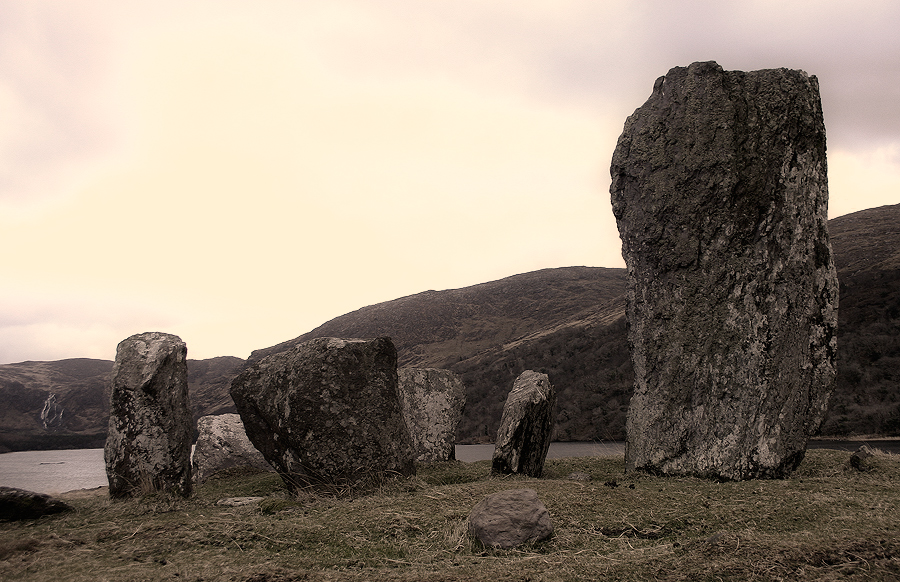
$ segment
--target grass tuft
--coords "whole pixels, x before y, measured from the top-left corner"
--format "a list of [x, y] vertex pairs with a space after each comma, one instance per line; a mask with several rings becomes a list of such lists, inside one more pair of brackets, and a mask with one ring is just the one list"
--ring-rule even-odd
[[37, 550], [41, 544], [39, 540], [32, 538], [19, 540], [12, 540], [0, 542], [0, 561], [7, 560], [15, 554], [23, 552], [32, 552]]

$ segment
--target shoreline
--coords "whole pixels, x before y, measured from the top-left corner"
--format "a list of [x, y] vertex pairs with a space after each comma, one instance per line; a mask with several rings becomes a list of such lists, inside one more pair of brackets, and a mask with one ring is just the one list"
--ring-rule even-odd
[[[900, 455], [900, 449], [897, 445], [900, 441], [900, 437], [890, 437], [875, 435], [859, 435], [840, 439], [818, 436], [810, 439], [806, 449], [819, 449], [823, 448], [853, 452], [863, 444], [867, 444], [890, 455]], [[624, 441], [559, 441], [560, 449], [556, 451], [551, 450], [547, 459], [584, 456], [597, 457], [615, 457], [624, 455]], [[57, 497], [73, 499], [94, 497], [108, 495], [108, 484], [91, 487], [51, 491], [38, 491]], [[467, 452], [457, 449], [457, 460], [464, 464], [490, 459], [493, 445], [488, 443], [482, 443], [477, 445], [457, 445], [461, 447], [472, 448]], [[569, 447], [584, 447], [589, 450], [588, 455], [575, 453]], [[21, 486], [10, 482], [9, 486]]]
[[102, 496], [108, 497], [109, 486], [100, 486], [93, 488], [79, 489], [71, 490], [59, 493], [53, 493], [47, 494], [53, 497], [64, 500], [79, 499], [84, 499]]

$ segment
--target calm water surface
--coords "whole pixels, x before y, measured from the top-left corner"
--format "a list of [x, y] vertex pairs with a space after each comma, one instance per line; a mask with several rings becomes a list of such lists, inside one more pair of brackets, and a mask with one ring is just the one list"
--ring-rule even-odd
[[15, 487], [32, 491], [51, 494], [80, 489], [89, 489], [108, 485], [103, 456], [103, 448], [87, 449], [15, 452], [0, 454], [0, 486]]
[[[624, 454], [624, 442], [609, 441], [607, 442], [552, 442], [549, 448], [547, 458], [581, 457], [598, 456], [612, 456]], [[491, 459], [494, 451], [494, 444], [483, 444], [481, 445], [456, 445], [455, 452], [457, 461], [472, 462]]]
[[[78, 449], [74, 450], [29, 451], [0, 454], [0, 486], [15, 487], [37, 492], [51, 494], [80, 489], [90, 489], [108, 485], [103, 457], [103, 449]], [[610, 441], [606, 442], [552, 442], [548, 454], [548, 458], [624, 455], [624, 442]], [[456, 458], [464, 463], [492, 459], [494, 444], [478, 445], [456, 445]], [[809, 449], [825, 448], [849, 451], [856, 451], [864, 442], [858, 441], [816, 440], [809, 443]], [[871, 440], [864, 443], [894, 454], [900, 454], [900, 440]]]

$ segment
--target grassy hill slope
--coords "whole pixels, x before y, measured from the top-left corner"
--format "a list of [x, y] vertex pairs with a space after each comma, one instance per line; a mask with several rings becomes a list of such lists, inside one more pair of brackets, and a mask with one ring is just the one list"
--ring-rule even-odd
[[[460, 373], [467, 387], [467, 405], [458, 435], [460, 442], [488, 442], [494, 438], [506, 397], [516, 376], [528, 368], [547, 373], [558, 391], [557, 440], [621, 440], [633, 382], [624, 315], [625, 269], [569, 267], [527, 273], [460, 289], [425, 292], [363, 308], [334, 319], [288, 342], [252, 352], [250, 362], [314, 337], [393, 337], [401, 367], [444, 367]], [[835, 436], [854, 434], [900, 435], [900, 204], [857, 212], [828, 221], [841, 287], [838, 340], [838, 375], [835, 393], [821, 432]], [[57, 448], [66, 437], [71, 447], [102, 436], [106, 429], [108, 375], [113, 362], [77, 359], [54, 362], [28, 362], [0, 366], [0, 448]], [[194, 417], [235, 411], [228, 392], [230, 381], [245, 361], [228, 357], [188, 361]], [[55, 392], [61, 405], [69, 412], [64, 430], [45, 430], [39, 416], [50, 392]]]
[[838, 377], [828, 413], [821, 431], [828, 435], [869, 434], [900, 435], [900, 204], [861, 211], [831, 220], [829, 226], [840, 282], [840, 298], [838, 340]]
[[[80, 358], [46, 362], [28, 362], [0, 365], [0, 452], [28, 450], [102, 447], [106, 438], [109, 410], [110, 377], [113, 367], [113, 361]], [[245, 361], [239, 358], [221, 357], [204, 360], [188, 360], [188, 380], [194, 420], [206, 414], [219, 414], [236, 411], [228, 393], [231, 380]], [[54, 393], [56, 402], [62, 407], [63, 413], [57, 422], [45, 427], [40, 415], [50, 395]]]

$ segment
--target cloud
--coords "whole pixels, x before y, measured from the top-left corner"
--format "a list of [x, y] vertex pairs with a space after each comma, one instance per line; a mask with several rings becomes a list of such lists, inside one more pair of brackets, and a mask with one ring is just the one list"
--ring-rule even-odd
[[618, 243], [605, 192], [604, 133], [607, 120], [591, 112], [571, 108], [555, 109], [509, 92], [494, 93], [442, 75], [357, 77], [326, 65], [308, 41], [231, 20], [218, 26], [146, 28], [128, 47], [118, 90], [130, 120], [123, 131], [129, 146], [116, 167], [83, 186], [78, 196], [30, 218], [7, 222], [0, 240], [24, 250], [6, 258], [8, 272], [35, 288], [65, 287], [64, 293], [105, 294], [128, 298], [127, 304], [108, 307], [126, 320], [133, 315], [132, 303], [170, 314], [169, 325], [204, 357], [228, 353], [245, 356], [253, 349], [292, 337], [348, 310], [428, 289], [461, 286], [549, 266], [620, 262]]
[[178, 318], [172, 313], [159, 311], [156, 307], [130, 297], [95, 291], [87, 291], [76, 286], [66, 286], [63, 281], [56, 281], [61, 288], [43, 285], [35, 287], [18, 284], [6, 284], [0, 292], [0, 363], [15, 362], [31, 359], [50, 360], [77, 357], [87, 357], [114, 360], [117, 343], [129, 335], [170, 327]]
[[854, 193], [850, 196], [831, 197], [828, 216], [833, 217], [888, 204], [896, 204], [900, 198], [900, 141], [891, 145], [863, 150], [831, 149], [828, 158], [829, 188], [831, 192]]
[[103, 116], [103, 100], [101, 96], [104, 40], [101, 30], [81, 11], [72, 5], [41, 2], [11, 3], [0, 6], [0, 110], [4, 111], [0, 125], [0, 210], [7, 215], [20, 213], [70, 194], [91, 172], [98, 159], [113, 143], [113, 133]]
[[0, 110], [11, 112], [0, 123], [0, 257], [16, 291], [4, 294], [0, 339], [8, 358], [53, 358], [100, 353], [130, 334], [153, 329], [181, 335], [194, 357], [238, 355], [293, 337], [347, 311], [419, 291], [467, 286], [534, 269], [572, 265], [621, 266], [620, 245], [609, 205], [609, 161], [625, 118], [649, 96], [654, 80], [673, 66], [714, 58], [730, 70], [788, 66], [819, 75], [829, 135], [832, 214], [897, 201], [897, 37], [889, 27], [900, 9], [888, 2], [839, 3], [723, 2], [581, 1], [386, 0], [378, 3], [350, 0], [262, 2], [159, 2], [7, 3], [0, 9]]

